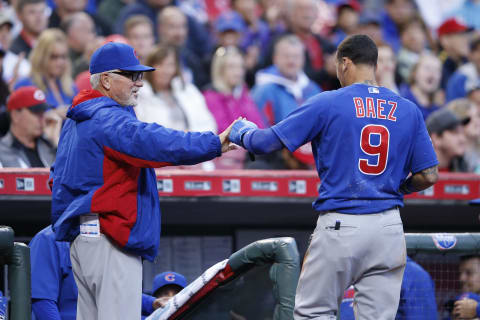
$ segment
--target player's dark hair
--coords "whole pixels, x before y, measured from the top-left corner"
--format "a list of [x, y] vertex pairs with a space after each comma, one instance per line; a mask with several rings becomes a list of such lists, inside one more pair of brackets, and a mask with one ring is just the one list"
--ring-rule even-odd
[[363, 64], [371, 66], [376, 68], [378, 56], [378, 50], [376, 45], [370, 37], [366, 35], [354, 35], [348, 37], [341, 42], [337, 50], [337, 58], [339, 62], [345, 57], [349, 58], [354, 64]]

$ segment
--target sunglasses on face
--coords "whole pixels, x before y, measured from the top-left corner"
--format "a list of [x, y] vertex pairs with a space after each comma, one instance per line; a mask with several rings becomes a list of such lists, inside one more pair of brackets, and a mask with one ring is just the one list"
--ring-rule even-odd
[[118, 71], [114, 71], [110, 73], [112, 73], [120, 75], [125, 77], [129, 79], [133, 82], [136, 82], [140, 80], [143, 80], [143, 72], [136, 72]]

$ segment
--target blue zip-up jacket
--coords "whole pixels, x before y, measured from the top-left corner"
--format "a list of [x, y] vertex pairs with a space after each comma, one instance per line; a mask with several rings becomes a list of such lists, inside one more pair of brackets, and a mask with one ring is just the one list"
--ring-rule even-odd
[[154, 168], [170, 165], [194, 164], [209, 160], [221, 155], [221, 145], [219, 137], [211, 132], [185, 132], [172, 130], [153, 123], [149, 124], [138, 121], [131, 107], [123, 107], [111, 99], [94, 90], [85, 90], [75, 97], [62, 130], [55, 163], [55, 169], [51, 174], [53, 179], [52, 202], [52, 223], [58, 241], [73, 241], [79, 233], [79, 216], [90, 212], [99, 214], [101, 231], [120, 247], [153, 262], [158, 250], [160, 233], [160, 214], [159, 199]]

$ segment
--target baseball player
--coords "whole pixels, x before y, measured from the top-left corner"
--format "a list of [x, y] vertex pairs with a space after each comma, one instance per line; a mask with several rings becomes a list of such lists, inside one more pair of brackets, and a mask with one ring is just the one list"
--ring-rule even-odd
[[345, 39], [339, 46], [336, 56], [337, 76], [343, 88], [318, 94], [310, 99], [273, 127], [260, 130], [253, 123], [243, 120], [235, 123], [230, 134], [230, 140], [257, 154], [266, 153], [286, 147], [292, 152], [307, 142], [311, 142], [317, 169], [321, 181], [318, 198], [312, 206], [320, 214], [305, 257], [297, 289], [294, 314], [294, 319], [335, 319], [345, 289], [353, 285], [355, 291], [354, 304], [356, 319], [394, 320], [398, 306], [402, 277], [405, 265], [406, 249], [402, 223], [399, 213], [399, 207], [403, 206], [403, 194], [426, 189], [436, 182], [438, 175], [437, 160], [420, 111], [414, 104], [400, 97], [387, 88], [377, 86], [374, 75], [377, 61], [377, 47], [369, 37], [364, 35], [355, 35]]

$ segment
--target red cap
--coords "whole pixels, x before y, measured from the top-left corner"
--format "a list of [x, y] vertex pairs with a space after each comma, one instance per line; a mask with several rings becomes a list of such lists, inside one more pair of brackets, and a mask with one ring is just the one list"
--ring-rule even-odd
[[49, 107], [46, 101], [45, 94], [41, 90], [36, 87], [32, 86], [24, 86], [26, 87], [21, 87], [13, 92], [10, 96], [7, 102], [7, 108], [9, 111], [24, 108], [29, 108], [33, 112], [41, 112], [46, 111]]
[[362, 10], [361, 4], [356, 0], [342, 0], [337, 3], [337, 12], [342, 8], [346, 6], [352, 8], [354, 11], [361, 12]]
[[448, 34], [461, 33], [473, 30], [470, 28], [458, 19], [454, 17], [450, 18], [443, 22], [441, 26], [437, 29], [438, 36], [442, 36]]

